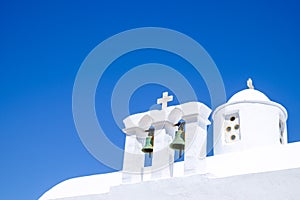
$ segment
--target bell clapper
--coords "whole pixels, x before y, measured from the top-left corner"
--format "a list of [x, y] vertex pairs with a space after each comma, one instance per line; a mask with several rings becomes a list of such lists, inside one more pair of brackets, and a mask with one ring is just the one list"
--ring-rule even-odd
[[179, 158], [183, 157], [182, 156], [182, 149], [180, 149], [179, 152]]

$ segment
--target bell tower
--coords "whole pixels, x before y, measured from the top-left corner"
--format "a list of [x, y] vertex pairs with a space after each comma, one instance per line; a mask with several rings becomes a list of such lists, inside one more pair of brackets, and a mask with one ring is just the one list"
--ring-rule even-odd
[[250, 78], [247, 82], [248, 88], [239, 92], [232, 96], [226, 104], [220, 106], [214, 111], [212, 116], [213, 120], [214, 138], [214, 153], [215, 155], [238, 151], [241, 151], [256, 147], [272, 145], [282, 145], [287, 143], [287, 132], [286, 121], [288, 116], [285, 108], [281, 105], [272, 101], [263, 93], [255, 89]]
[[[135, 114], [128, 117], [123, 120], [125, 127], [123, 131], [126, 135], [123, 165], [123, 182], [127, 183], [138, 182], [146, 180], [157, 179], [180, 176], [186, 174], [190, 174], [198, 172], [202, 170], [204, 173], [204, 159], [206, 155], [207, 126], [211, 123], [208, 118], [212, 110], [202, 103], [196, 102], [190, 102], [175, 106], [168, 107], [167, 103], [173, 100], [173, 96], [169, 96], [166, 91], [161, 98], [157, 100], [157, 104], [162, 104], [162, 110], [152, 110], [147, 112]], [[179, 163], [174, 163], [175, 152], [183, 157], [184, 161]], [[145, 166], [145, 158], [152, 158], [151, 166]]]

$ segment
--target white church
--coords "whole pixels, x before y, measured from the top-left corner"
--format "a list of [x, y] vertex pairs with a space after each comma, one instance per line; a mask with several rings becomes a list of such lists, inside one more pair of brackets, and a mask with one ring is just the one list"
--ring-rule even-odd
[[[215, 199], [300, 199], [300, 142], [287, 144], [287, 122], [288, 115], [286, 109], [281, 105], [272, 101], [264, 94], [254, 88], [250, 78], [247, 83], [248, 87], [232, 96], [227, 103], [220, 106], [213, 111], [207, 106], [200, 102], [190, 102], [174, 106], [166, 105], [174, 99], [167, 92], [163, 93], [163, 97], [157, 100], [157, 104], [161, 104], [161, 110], [154, 110], [129, 116], [123, 120], [124, 124], [123, 131], [126, 135], [123, 165], [123, 170], [118, 172], [74, 178], [62, 182], [52, 188], [41, 196], [39, 200], [100, 200], [131, 199], [162, 199], [166, 200]], [[209, 119], [211, 113], [213, 122], [214, 156], [207, 157], [207, 130], [211, 123]], [[175, 162], [180, 156], [182, 161]], [[151, 164], [145, 165], [145, 161]]]

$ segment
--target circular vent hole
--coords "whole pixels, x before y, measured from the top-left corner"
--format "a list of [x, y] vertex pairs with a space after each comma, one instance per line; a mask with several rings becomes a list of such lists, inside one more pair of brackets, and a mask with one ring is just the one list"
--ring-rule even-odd
[[236, 118], [237, 117], [233, 116], [230, 118], [230, 121], [234, 121]]
[[231, 127], [228, 126], [226, 129], [227, 132], [230, 132], [231, 131]]
[[234, 126], [235, 130], [237, 130], [241, 127], [239, 126], [241, 125], [237, 124]]
[[231, 137], [231, 140], [235, 140], [236, 138], [236, 136], [235, 135], [231, 135], [230, 139]]

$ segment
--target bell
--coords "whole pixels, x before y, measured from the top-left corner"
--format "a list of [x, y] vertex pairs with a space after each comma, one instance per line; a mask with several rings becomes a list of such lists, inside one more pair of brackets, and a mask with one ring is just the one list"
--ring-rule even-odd
[[142, 148], [142, 152], [151, 154], [153, 151], [153, 149], [152, 136], [147, 136], [146, 139], [146, 143], [144, 147]]
[[179, 150], [181, 151], [183, 150], [185, 146], [185, 142], [183, 138], [182, 137], [182, 133], [184, 133], [180, 130], [179, 130], [177, 131], [176, 131], [174, 140], [173, 141], [170, 145], [170, 148], [175, 150]]

